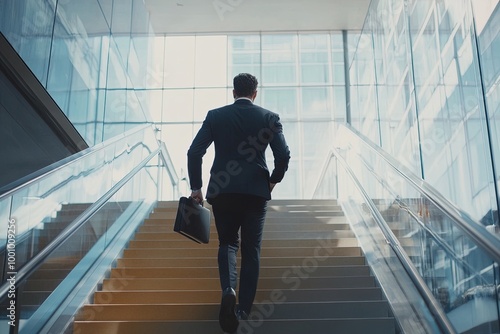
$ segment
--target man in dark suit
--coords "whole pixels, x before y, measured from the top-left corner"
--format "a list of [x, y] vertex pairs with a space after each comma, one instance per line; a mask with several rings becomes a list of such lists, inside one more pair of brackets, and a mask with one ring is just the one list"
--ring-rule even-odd
[[[188, 170], [192, 192], [190, 196], [200, 203], [203, 201], [201, 172], [202, 158], [213, 141], [215, 148], [215, 156], [207, 189], [207, 201], [211, 204], [216, 223], [219, 240], [218, 260], [222, 297], [219, 319], [220, 325], [225, 332], [232, 333], [237, 330], [239, 319], [247, 318], [253, 303], [257, 287], [260, 263], [260, 253], [263, 229], [267, 206], [267, 201], [271, 199], [271, 192], [276, 184], [282, 180], [287, 169], [290, 158], [290, 153], [284, 137], [278, 115], [253, 103], [257, 94], [257, 79], [251, 74], [243, 73], [235, 76], [233, 95], [236, 100], [233, 104], [209, 111], [203, 124], [193, 141], [188, 151]], [[236, 258], [240, 244], [239, 233], [241, 228], [241, 266], [238, 299], [239, 305], [236, 309], [236, 292], [237, 281]], [[266, 165], [265, 150], [270, 145], [274, 156], [274, 170], [270, 173]]]

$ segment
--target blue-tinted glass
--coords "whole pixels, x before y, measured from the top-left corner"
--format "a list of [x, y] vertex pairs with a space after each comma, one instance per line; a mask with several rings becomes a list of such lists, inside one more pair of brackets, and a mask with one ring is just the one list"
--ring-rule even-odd
[[284, 34], [280, 35], [262, 35], [262, 85], [288, 84], [296, 84], [297, 80], [297, 35]]
[[[492, 2], [490, 5], [490, 11], [482, 11], [488, 8], [481, 2], [474, 1], [476, 11], [474, 12], [476, 25], [477, 29], [482, 27], [481, 33], [478, 38], [478, 42], [482, 69], [481, 71], [486, 102], [486, 110], [489, 123], [490, 139], [491, 146], [495, 170], [496, 181], [500, 186], [500, 59], [498, 56], [500, 53], [500, 31], [498, 28], [498, 23], [500, 19], [500, 4]], [[496, 197], [500, 200], [500, 193]]]
[[292, 119], [297, 119], [297, 88], [265, 88], [261, 90], [262, 98], [262, 105], [267, 109], [269, 109], [279, 114], [281, 118], [285, 120]]
[[331, 90], [328, 88], [309, 88], [305, 87], [301, 89], [302, 93], [302, 117], [309, 118], [311, 117], [330, 118], [332, 114], [331, 101]]
[[54, 7], [47, 2], [23, 0], [17, 1], [2, 1], [0, 4], [0, 30], [6, 37], [41, 83], [45, 86], [47, 81], [47, 71], [49, 62], [50, 48], [52, 41], [52, 35], [54, 20]]

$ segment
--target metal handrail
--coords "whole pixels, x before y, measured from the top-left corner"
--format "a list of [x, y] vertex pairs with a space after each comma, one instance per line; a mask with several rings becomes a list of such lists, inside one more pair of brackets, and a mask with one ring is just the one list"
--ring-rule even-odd
[[122, 134], [84, 150], [69, 157], [43, 168], [39, 171], [29, 175], [30, 180], [0, 195], [0, 202], [5, 198], [9, 197], [37, 182], [38, 182], [59, 171], [63, 168], [84, 158], [90, 154], [101, 150], [137, 132], [143, 131], [152, 125], [148, 124], [134, 128]]
[[[17, 272], [15, 286], [17, 287], [39, 267], [43, 262], [47, 258], [64, 242], [70, 238], [78, 229], [103, 206], [104, 206], [111, 197], [115, 194], [153, 158], [161, 151], [159, 147], [154, 151], [119, 181], [99, 199], [88, 208], [80, 215], [64, 230], [59, 235], [28, 262]], [[0, 300], [2, 300], [6, 297], [10, 287], [10, 283], [6, 281], [0, 288]]]
[[351, 127], [346, 125], [341, 125], [348, 131], [387, 163], [394, 170], [407, 181], [410, 183], [422, 194], [445, 214], [453, 220], [464, 232], [470, 238], [492, 257], [493, 260], [500, 263], [500, 240], [484, 229], [479, 228], [480, 225], [471, 218], [464, 212], [449, 201], [428, 183], [417, 176], [409, 169], [397, 161], [385, 151], [373, 144], [365, 137]]
[[322, 181], [325, 177], [331, 162], [333, 155], [334, 154], [330, 151], [325, 160], [322, 166], [322, 168], [317, 181], [316, 186], [313, 192], [313, 199], [316, 194], [317, 194], [319, 189], [321, 186]]
[[467, 271], [473, 274], [472, 278], [479, 278], [479, 280], [486, 284], [488, 283], [482, 275], [465, 261], [456, 255], [456, 253], [445, 241], [445, 240], [423, 222], [419, 218], [408, 206], [407, 204], [403, 202], [400, 198], [396, 198], [396, 202], [401, 210], [406, 211], [409, 216], [419, 225], [421, 229], [425, 231], [440, 248], [446, 252], [446, 254]]
[[172, 161], [167, 148], [164, 142], [160, 141], [159, 143], [160, 147], [160, 157], [164, 164], [167, 169], [171, 182], [174, 187], [179, 185], [180, 180], [176, 172]]
[[[471, 266], [465, 261], [456, 255], [454, 251], [442, 237], [440, 236], [428, 226], [422, 222], [419, 218], [401, 198], [395, 193], [391, 189], [385, 188], [395, 197], [395, 201], [402, 210], [406, 211], [411, 218], [426, 232], [441, 249], [457, 263], [468, 272], [475, 272], [474, 277], [480, 277], [478, 278], [486, 283], [485, 279]], [[375, 170], [368, 162], [364, 157], [360, 157], [361, 161], [367, 170], [372, 173], [374, 178], [382, 185], [385, 184], [384, 180], [376, 174]]]
[[332, 148], [332, 153], [344, 168], [354, 183], [356, 187], [363, 197], [365, 202], [370, 210], [375, 221], [381, 230], [387, 242], [394, 251], [396, 255], [426, 302], [431, 312], [436, 318], [439, 325], [444, 332], [450, 334], [457, 333], [438, 302], [434, 297], [432, 293], [427, 286], [425, 282], [402, 247], [399, 241], [391, 230], [374, 203], [366, 192], [361, 184], [348, 164], [338, 151], [334, 148]]

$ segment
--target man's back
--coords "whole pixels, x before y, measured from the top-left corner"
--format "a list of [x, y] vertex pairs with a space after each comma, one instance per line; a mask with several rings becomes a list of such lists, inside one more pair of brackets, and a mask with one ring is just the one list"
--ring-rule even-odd
[[209, 111], [202, 127], [188, 153], [191, 158], [203, 155], [210, 140], [214, 141], [215, 149], [215, 159], [211, 171], [211, 176], [207, 192], [207, 198], [212, 198], [221, 193], [238, 193], [254, 195], [270, 199], [270, 191], [269, 187], [270, 177], [265, 158], [265, 150], [270, 143], [278, 168], [274, 168], [277, 174], [283, 175], [289, 158], [288, 150], [282, 134], [282, 128], [277, 114], [253, 104], [250, 100], [240, 99], [233, 104]]

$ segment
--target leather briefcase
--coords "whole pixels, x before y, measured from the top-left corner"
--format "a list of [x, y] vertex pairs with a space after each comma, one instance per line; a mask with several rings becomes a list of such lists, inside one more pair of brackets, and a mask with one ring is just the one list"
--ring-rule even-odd
[[193, 198], [181, 197], [179, 203], [176, 217], [174, 225], [174, 231], [179, 233], [198, 243], [208, 243], [210, 235], [210, 210], [197, 203]]

